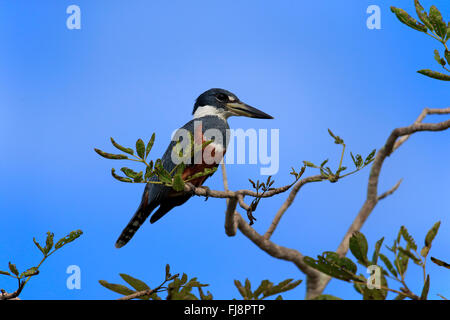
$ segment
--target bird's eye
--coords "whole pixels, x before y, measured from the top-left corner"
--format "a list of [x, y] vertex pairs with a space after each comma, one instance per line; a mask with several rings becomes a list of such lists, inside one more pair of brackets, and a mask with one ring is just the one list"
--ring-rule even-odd
[[216, 97], [220, 102], [224, 102], [228, 100], [228, 96], [226, 94], [220, 93], [219, 94], [218, 93]]

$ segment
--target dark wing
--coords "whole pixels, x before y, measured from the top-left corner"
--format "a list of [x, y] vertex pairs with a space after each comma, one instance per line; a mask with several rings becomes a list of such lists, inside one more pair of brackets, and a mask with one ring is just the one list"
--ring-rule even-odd
[[[122, 247], [131, 240], [131, 239], [155, 208], [159, 206], [158, 210], [153, 215], [150, 220], [151, 224], [155, 222], [176, 206], [180, 205], [187, 201], [192, 196], [189, 194], [176, 195], [172, 188], [156, 184], [148, 183], [145, 188], [140, 205], [130, 221], [124, 229], [116, 242], [116, 247], [118, 248]], [[176, 165], [171, 159], [172, 150], [176, 143], [175, 141], [171, 141], [162, 158], [162, 164], [165, 169], [170, 172], [174, 169]], [[216, 117], [207, 117], [209, 121], [209, 125], [214, 128], [220, 128], [225, 135], [228, 128], [226, 121], [220, 120]], [[185, 124], [181, 129], [189, 131], [194, 135], [194, 119]], [[202, 131], [208, 130], [208, 126], [202, 126]], [[152, 180], [157, 181], [158, 177], [153, 177]], [[203, 177], [200, 184], [208, 177]]]

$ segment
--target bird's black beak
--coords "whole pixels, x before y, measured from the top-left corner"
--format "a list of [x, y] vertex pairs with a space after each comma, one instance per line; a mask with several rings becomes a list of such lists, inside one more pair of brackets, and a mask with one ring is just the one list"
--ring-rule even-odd
[[273, 119], [273, 117], [267, 114], [260, 110], [250, 106], [242, 102], [238, 101], [236, 102], [231, 102], [226, 104], [226, 105], [229, 110], [230, 111], [236, 115], [240, 116], [244, 116], [253, 118], [266, 119]]

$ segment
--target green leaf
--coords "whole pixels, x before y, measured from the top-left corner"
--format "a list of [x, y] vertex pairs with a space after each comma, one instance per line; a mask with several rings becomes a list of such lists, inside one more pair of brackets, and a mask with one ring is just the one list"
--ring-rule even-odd
[[121, 154], [112, 154], [104, 152], [102, 150], [94, 148], [95, 152], [99, 154], [101, 156], [108, 159], [119, 160], [127, 159], [129, 158], [125, 155]]
[[447, 263], [443, 261], [433, 257], [431, 257], [431, 261], [439, 266], [446, 267], [444, 268], [450, 269], [450, 264]]
[[[450, 50], [449, 52], [446, 48], [445, 53], [445, 57], [447, 61], [447, 62], [450, 66]], [[448, 36], [449, 34], [450, 36], [450, 28], [449, 29], [448, 33], [449, 32]]]
[[133, 181], [132, 179], [123, 177], [120, 176], [115, 173], [115, 169], [113, 168], [112, 167], [111, 172], [112, 176], [116, 179], [122, 182], [132, 183]]
[[155, 133], [153, 133], [148, 143], [147, 143], [145, 155], [145, 157], [146, 159], [151, 150], [153, 146], [155, 139]]
[[259, 299], [259, 297], [262, 293], [266, 291], [271, 287], [273, 286], [272, 282], [271, 282], [268, 280], [262, 280], [260, 284], [256, 290], [254, 291], [253, 295], [255, 299]]
[[344, 299], [331, 295], [327, 294], [324, 294], [320, 295], [313, 299], [314, 300], [342, 300]]
[[174, 176], [173, 181], [173, 188], [174, 190], [179, 192], [184, 191], [185, 184], [180, 174], [178, 174]]
[[138, 139], [136, 142], [136, 150], [139, 157], [143, 159], [145, 158], [146, 148], [146, 147], [142, 139]]
[[394, 264], [396, 268], [400, 275], [404, 275], [406, 272], [408, 265], [410, 257], [403, 252], [399, 246], [399, 251], [394, 262], [396, 262]]
[[436, 79], [444, 81], [450, 81], [450, 75], [447, 75], [442, 73], [427, 69], [423, 69], [423, 70], [416, 71], [419, 73], [434, 79]]
[[367, 241], [365, 237], [361, 232], [357, 231], [355, 231], [351, 237], [349, 241], [349, 247], [352, 253], [359, 261], [359, 262], [367, 267], [369, 263], [367, 256], [368, 250], [368, 245]]
[[134, 178], [134, 183], [139, 183], [143, 182], [143, 173], [141, 170]]
[[11, 276], [11, 274], [9, 272], [0, 270], [0, 275], [6, 275]]
[[247, 292], [246, 290], [239, 280], [234, 280], [234, 283], [239, 292], [243, 298], [244, 300], [248, 300], [251, 298], [247, 296]]
[[353, 286], [356, 291], [362, 295], [363, 295], [364, 291], [363, 293], [364, 286], [363, 285], [358, 283], [354, 283]]
[[24, 272], [22, 272], [19, 278], [21, 278], [33, 276], [39, 274], [39, 271], [37, 267], [34, 267], [30, 268]]
[[418, 258], [411, 252], [408, 250], [403, 249], [405, 248], [399, 247], [399, 252], [400, 252], [414, 261], [416, 264], [421, 265], [421, 260]]
[[364, 165], [368, 165], [371, 161], [372, 162], [376, 153], [376, 149], [374, 149], [366, 158], [364, 162]]
[[[450, 20], [447, 25], [447, 35], [445, 41], [448, 41], [450, 38]], [[450, 62], [449, 63], [450, 65]]]
[[417, 246], [414, 239], [413, 238], [409, 233], [405, 226], [401, 226], [401, 228], [400, 230], [403, 237], [411, 249], [412, 248], [413, 250], [417, 250]]
[[436, 236], [438, 232], [440, 225], [441, 222], [440, 221], [436, 223], [435, 223], [431, 229], [428, 232], [425, 238], [425, 245], [422, 249], [421, 251], [421, 255], [422, 257], [426, 257], [428, 254], [431, 248], [432, 242]]
[[153, 163], [151, 160], [149, 164], [146, 168], [145, 175], [144, 174], [144, 178], [147, 182], [154, 174], [153, 169]]
[[350, 153], [351, 157], [354, 164], [357, 169], [358, 167], [357, 162], [353, 154], [352, 153], [351, 151]]
[[[387, 296], [388, 291], [384, 289], [375, 289], [377, 288], [370, 289], [364, 285], [363, 290], [363, 299], [366, 300], [385, 300]], [[381, 273], [380, 276], [380, 283], [381, 287], [388, 287], [386, 277]]]
[[249, 297], [251, 299], [253, 296], [251, 289], [251, 284], [249, 280], [250, 279], [246, 279], [245, 281], [245, 285], [244, 289], [245, 287], [247, 297]]
[[307, 161], [303, 161], [304, 165], [308, 167], [316, 168], [320, 168], [317, 166], [311, 162]]
[[209, 175], [211, 175], [218, 169], [215, 167], [213, 168], [205, 168], [203, 172], [199, 172], [193, 175], [188, 177], [185, 181], [190, 181], [198, 178], [201, 177]]
[[183, 285], [187, 282], [188, 278], [188, 276], [184, 273], [183, 272], [181, 279], [180, 278], [181, 284], [182, 285]]
[[385, 255], [380, 253], [379, 256], [380, 259], [382, 260], [386, 267], [391, 273], [393, 275], [396, 277], [398, 276], [398, 274], [397, 272], [390, 261]]
[[171, 185], [172, 183], [172, 179], [169, 172], [162, 166], [162, 163], [160, 159], [159, 158], [155, 164], [155, 172], [157, 175], [159, 180], [164, 183], [168, 185]]
[[167, 263], [165, 269], [166, 279], [167, 279], [171, 277], [170, 270], [170, 265], [168, 264]]
[[430, 284], [430, 277], [431, 276], [427, 275], [426, 280], [424, 284], [420, 299], [423, 300], [427, 300], [427, 298], [429, 290]]
[[184, 172], [186, 167], [185, 163], [181, 162], [183, 163], [178, 164], [175, 169], [176, 173], [177, 174], [182, 176]]
[[338, 279], [346, 281], [355, 280], [360, 281], [361, 279], [355, 275], [357, 268], [355, 264], [349, 259], [345, 257], [341, 257], [334, 252], [324, 252], [321, 257], [319, 255], [317, 260], [310, 257], [304, 257], [304, 262], [313, 268], [326, 274]]
[[134, 291], [123, 285], [117, 284], [111, 284], [104, 280], [99, 280], [99, 283], [106, 288], [112, 291], [120, 294], [126, 296], [135, 293]]
[[431, 248], [432, 242], [436, 236], [438, 232], [441, 223], [440, 221], [436, 223], [435, 223], [431, 229], [428, 232], [425, 239], [425, 246]]
[[372, 264], [375, 265], [377, 264], [379, 255], [379, 252], [381, 248], [382, 244], [384, 240], [384, 237], [382, 238], [376, 242], [374, 252], [372, 258]]
[[344, 143], [343, 139], [338, 136], [337, 136], [329, 129], [328, 128], [328, 133], [329, 133], [331, 137], [333, 137], [335, 141], [334, 140], [335, 144], [342, 144]]
[[44, 248], [45, 255], [46, 254], [48, 254], [53, 247], [54, 241], [54, 234], [50, 232], [47, 232], [46, 245]]
[[80, 230], [76, 230], [69, 233], [69, 234], [59, 240], [58, 241], [55, 245], [55, 249], [58, 249], [62, 247], [67, 244], [72, 242], [81, 236], [84, 233]]
[[403, 300], [407, 297], [406, 294], [399, 294], [392, 300]]
[[415, 0], [415, 6], [417, 14], [421, 21], [424, 23], [426, 27], [432, 31], [433, 30], [433, 26], [431, 23], [425, 10], [420, 3], [419, 0]]
[[199, 295], [202, 301], [203, 300], [213, 300], [213, 294], [212, 296], [211, 292], [207, 291], [207, 294], [205, 295], [201, 287], [198, 287]]
[[128, 177], [134, 179], [138, 174], [138, 173], [129, 168], [125, 167], [122, 167], [120, 170]]
[[33, 236], [33, 241], [40, 251], [45, 255], [46, 255], [44, 248], [40, 245], [34, 237]]
[[440, 12], [436, 6], [432, 5], [430, 9], [429, 17], [430, 21], [431, 25], [432, 24], [436, 34], [444, 40], [446, 38], [447, 32], [447, 27]]
[[131, 155], [135, 154], [133, 149], [124, 147], [120, 145], [111, 137], [110, 138], [110, 139], [114, 147], [115, 147], [121, 151], [122, 151]]
[[137, 291], [141, 291], [150, 290], [150, 288], [147, 284], [142, 281], [131, 276], [126, 274], [120, 273], [120, 277], [132, 287]]
[[257, 300], [261, 289], [261, 285], [264, 285], [264, 289], [262, 291], [263, 295], [262, 299], [277, 294], [291, 290], [297, 287], [302, 281], [302, 280], [293, 281], [293, 279], [287, 279], [283, 281], [282, 281], [278, 284], [274, 286], [273, 287], [273, 283], [267, 280], [263, 281], [259, 288], [253, 293], [253, 297]]
[[17, 276], [19, 275], [19, 272], [15, 264], [12, 264], [10, 261], [9, 264], [9, 268], [12, 273]]
[[446, 61], [442, 58], [441, 58], [438, 50], [434, 50], [434, 57], [435, 59], [438, 63], [439, 64], [444, 67], [446, 65]]
[[335, 139], [336, 139], [336, 137], [330, 129], [328, 129], [328, 132], [331, 137]]
[[391, 6], [391, 11], [396, 15], [400, 22], [418, 31], [425, 32], [426, 34], [427, 30], [426, 26], [420, 23], [409, 15], [407, 12], [400, 8], [398, 8]]

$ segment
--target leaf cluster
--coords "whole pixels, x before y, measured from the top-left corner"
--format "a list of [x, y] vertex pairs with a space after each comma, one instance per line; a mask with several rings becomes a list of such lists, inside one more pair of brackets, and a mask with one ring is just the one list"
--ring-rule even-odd
[[247, 215], [249, 219], [250, 223], [250, 225], [254, 225], [254, 220], [256, 220], [252, 213], [256, 210], [259, 203], [261, 199], [267, 191], [273, 190], [272, 186], [275, 182], [276, 181], [272, 180], [272, 176], [268, 176], [266, 182], [260, 182], [258, 179], [256, 183], [252, 180], [248, 179], [257, 194], [257, 195], [252, 201], [247, 211]]
[[[440, 42], [445, 47], [442, 58], [437, 48], [434, 52], [434, 58], [441, 67], [449, 73], [450, 69], [445, 65], [450, 64], [450, 51], [447, 45], [447, 43], [450, 38], [450, 21], [446, 23], [443, 18], [441, 13], [437, 7], [433, 5], [430, 8], [428, 14], [418, 0], [414, 0], [416, 12], [420, 22], [413, 18], [403, 9], [392, 6], [391, 10], [402, 23], [413, 29], [424, 33]], [[418, 70], [419, 73], [432, 78], [444, 81], [450, 81], [450, 74], [443, 73], [427, 69]]]
[[[126, 274], [118, 274], [130, 286], [110, 283], [104, 280], [98, 281], [104, 287], [123, 296], [122, 299], [160, 300], [164, 298], [159, 294], [166, 292], [165, 300], [212, 300], [213, 296], [211, 292], [204, 293], [203, 288], [210, 285], [200, 283], [196, 277], [190, 279], [184, 272], [180, 278], [179, 274], [172, 275], [170, 272], [170, 266], [166, 265], [164, 281], [158, 286], [151, 289], [149, 285], [142, 281]], [[303, 281], [300, 280], [287, 279], [275, 285], [270, 280], [263, 280], [256, 290], [252, 291], [251, 284], [247, 278], [243, 286], [239, 280], [234, 281], [236, 287], [244, 300], [262, 300], [277, 295], [276, 300], [282, 300], [281, 293], [286, 292], [295, 288]], [[192, 292], [193, 288], [197, 288], [198, 296]]]
[[[184, 272], [181, 277], [177, 274], [173, 275], [170, 272], [170, 266], [166, 264], [165, 273], [165, 279], [161, 284], [153, 289], [143, 281], [126, 274], [119, 274], [120, 276], [131, 288], [121, 284], [116, 284], [110, 283], [104, 280], [99, 280], [99, 283], [106, 288], [125, 297], [138, 293], [141, 294], [136, 296], [137, 299], [146, 300], [162, 300], [160, 293], [165, 292], [167, 293], [166, 300], [210, 300], [213, 298], [211, 293], [208, 291], [206, 295], [201, 288], [208, 286], [208, 284], [203, 284], [198, 281], [196, 277], [189, 279], [187, 275]], [[199, 293], [199, 298], [192, 293], [192, 288], [197, 288]]]
[[[405, 298], [427, 300], [430, 284], [430, 275], [426, 273], [426, 261], [432, 242], [436, 236], [441, 222], [437, 222], [427, 233], [422, 250], [418, 253], [418, 247], [415, 241], [406, 228], [402, 226], [399, 231], [396, 239], [391, 247], [385, 246], [392, 253], [393, 258], [389, 259], [386, 255], [380, 252], [384, 241], [384, 237], [376, 242], [371, 259], [368, 256], [369, 247], [365, 236], [359, 231], [354, 232], [349, 241], [349, 248], [357, 263], [367, 268], [370, 266], [377, 266], [380, 271], [380, 289], [369, 289], [368, 285], [368, 280], [361, 274], [357, 274], [357, 265], [351, 259], [340, 256], [334, 252], [325, 252], [316, 259], [309, 257], [305, 257], [304, 261], [311, 267], [334, 278], [353, 283], [355, 290], [361, 294], [364, 300], [385, 300], [389, 291], [397, 293], [396, 300]], [[423, 269], [424, 278], [424, 282], [421, 294], [419, 295], [414, 294], [408, 287], [405, 280], [406, 272], [410, 261]], [[400, 284], [399, 290], [395, 290], [388, 286], [387, 278], [394, 280]], [[432, 257], [431, 260], [435, 263], [450, 269], [448, 264], [438, 259]], [[332, 296], [322, 295], [317, 299], [331, 299], [337, 298]], [[379, 265], [379, 261], [383, 262], [384, 266]]]
[[[186, 163], [192, 163], [187, 161], [181, 162], [173, 168], [170, 172], [164, 168], [162, 160], [159, 158], [154, 161], [152, 160], [148, 161], [147, 159], [151, 151], [155, 141], [155, 133], [154, 132], [146, 145], [142, 139], [137, 139], [135, 149], [123, 146], [119, 144], [111, 137], [111, 143], [118, 149], [127, 154], [117, 154], [107, 153], [94, 147], [96, 153], [105, 158], [113, 160], [128, 160], [141, 163], [145, 165], [145, 171], [139, 171], [137, 172], [130, 168], [124, 166], [120, 170], [124, 175], [117, 174], [115, 168], [111, 168], [111, 174], [116, 180], [127, 183], [144, 183], [161, 184], [170, 187], [179, 192], [183, 191], [186, 183], [198, 178], [211, 175], [218, 169], [216, 168], [205, 168], [204, 171], [196, 173], [183, 179], [182, 175], [186, 167]], [[179, 142], [174, 147], [175, 153], [180, 153], [179, 149]], [[213, 141], [207, 141], [202, 143], [202, 149], [212, 142]], [[194, 147], [191, 145], [191, 155], [193, 158]], [[195, 143], [192, 137], [191, 144]]]
[[42, 259], [38, 265], [31, 267], [22, 272], [20, 272], [16, 265], [10, 262], [8, 263], [9, 271], [4, 271], [0, 270], [0, 275], [5, 275], [17, 279], [19, 284], [20, 290], [28, 282], [30, 278], [39, 274], [39, 268], [47, 258], [55, 252], [60, 249], [67, 244], [72, 242], [81, 236], [83, 232], [81, 230], [71, 231], [68, 235], [58, 240], [55, 244], [54, 239], [54, 234], [51, 232], [47, 232], [47, 236], [44, 244], [40, 244], [34, 237], [33, 241], [35, 245], [43, 255]]
[[329, 135], [334, 139], [334, 143], [342, 146], [342, 151], [339, 165], [337, 169], [333, 170], [328, 166], [326, 166], [328, 159], [324, 160], [319, 166], [309, 161], [303, 161], [305, 167], [307, 167], [319, 169], [321, 176], [323, 180], [328, 180], [333, 183], [344, 177], [348, 176], [357, 172], [364, 168], [373, 162], [376, 150], [374, 150], [363, 160], [362, 156], [358, 153], [355, 157], [351, 151], [350, 153], [351, 157], [355, 166], [355, 170], [345, 174], [341, 174], [348, 168], [342, 165], [346, 147], [344, 140], [339, 136], [335, 135], [329, 128], [328, 130]]
[[275, 285], [271, 281], [267, 280], [263, 280], [257, 288], [257, 289], [252, 292], [251, 283], [247, 278], [243, 286], [239, 280], [235, 280], [234, 283], [240, 294], [244, 300], [262, 300], [272, 296], [277, 295], [276, 300], [282, 300], [282, 296], [279, 294], [291, 290], [297, 287], [302, 281], [302, 280], [287, 279]]

